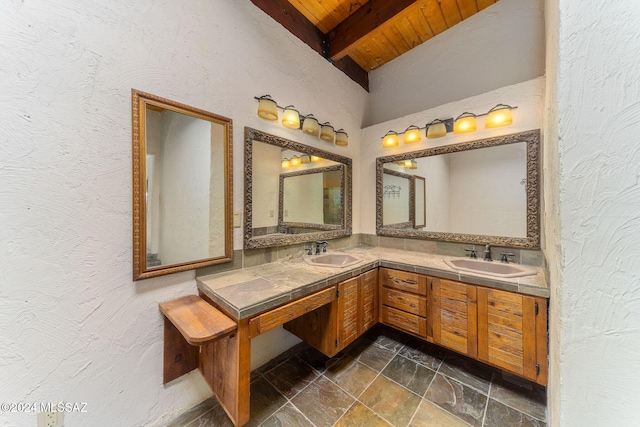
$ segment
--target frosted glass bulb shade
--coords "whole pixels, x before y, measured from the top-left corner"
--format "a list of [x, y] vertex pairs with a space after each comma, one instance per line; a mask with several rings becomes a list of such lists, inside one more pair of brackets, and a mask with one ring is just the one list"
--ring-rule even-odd
[[416, 160], [411, 160], [410, 163], [409, 169], [413, 169], [413, 170], [417, 169], [418, 165]]
[[335, 144], [338, 146], [348, 146], [348, 135], [343, 129], [339, 129], [341, 130], [336, 131], [336, 135]]
[[408, 160], [404, 160], [402, 166], [406, 168], [410, 168], [411, 166], [411, 161], [409, 158]]
[[311, 158], [310, 156], [305, 154], [306, 155], [302, 155], [300, 159], [301, 159], [301, 164], [309, 164], [311, 162]]
[[259, 99], [258, 112], [258, 116], [264, 119], [271, 121], [276, 121], [278, 118], [277, 106], [276, 102], [267, 95]]
[[301, 160], [300, 157], [296, 156], [293, 156], [290, 161], [290, 165], [293, 166], [298, 166], [301, 164]]
[[312, 155], [311, 158], [311, 162], [316, 163], [314, 162], [319, 162], [323, 160], [321, 157], [315, 156]]
[[282, 123], [285, 127], [293, 129], [300, 129], [300, 120], [299, 113], [293, 106], [289, 106], [285, 108], [282, 119]]
[[460, 134], [472, 132], [476, 131], [477, 127], [476, 121], [476, 117], [471, 113], [463, 113], [455, 120], [454, 125], [454, 134]]
[[385, 148], [397, 147], [399, 144], [398, 135], [397, 133], [393, 131], [389, 131], [385, 136], [383, 139], [382, 146]]
[[319, 124], [317, 120], [313, 115], [309, 115], [304, 119], [302, 127], [302, 131], [307, 134], [313, 135], [314, 136], [318, 136], [320, 131]]
[[485, 128], [492, 128], [510, 125], [513, 121], [511, 107], [502, 105], [498, 105], [491, 110], [488, 114], [487, 118], [485, 122]]
[[446, 136], [447, 132], [445, 123], [441, 121], [435, 121], [428, 125], [426, 135], [427, 135], [427, 139], [431, 139], [438, 138]]
[[335, 134], [334, 127], [327, 123], [325, 123], [321, 125], [320, 138], [325, 141], [333, 143], [334, 142]]
[[287, 168], [291, 167], [291, 164], [289, 160], [287, 159], [283, 159], [281, 163], [281, 167], [283, 168]]
[[407, 144], [416, 143], [421, 141], [421, 135], [420, 130], [417, 126], [413, 125], [410, 125], [406, 130], [404, 134], [404, 143]]

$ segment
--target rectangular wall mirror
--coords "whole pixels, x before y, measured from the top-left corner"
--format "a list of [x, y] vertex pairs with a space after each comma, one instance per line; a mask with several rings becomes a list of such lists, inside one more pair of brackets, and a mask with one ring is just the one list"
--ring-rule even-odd
[[270, 247], [343, 237], [351, 235], [351, 159], [332, 153], [246, 127], [245, 134], [245, 249]]
[[[436, 147], [418, 151], [383, 157], [376, 159], [377, 175], [377, 234], [385, 236], [426, 239], [536, 249], [540, 247], [539, 229], [540, 225], [539, 200], [539, 152], [540, 134], [539, 129], [515, 134], [457, 144]], [[387, 197], [388, 189], [392, 179], [408, 182], [410, 178], [413, 183], [408, 196]], [[394, 212], [394, 216], [389, 216], [388, 212]], [[394, 181], [395, 185], [403, 186]], [[407, 197], [412, 203], [407, 203]]]
[[232, 261], [232, 226], [231, 217], [232, 195], [231, 172], [232, 140], [232, 123], [231, 119], [132, 89], [133, 140], [133, 279], [137, 280]]

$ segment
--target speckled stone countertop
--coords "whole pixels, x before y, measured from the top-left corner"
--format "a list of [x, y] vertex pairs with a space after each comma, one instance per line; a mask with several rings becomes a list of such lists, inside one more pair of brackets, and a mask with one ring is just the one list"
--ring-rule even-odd
[[358, 275], [377, 267], [385, 267], [428, 275], [535, 296], [548, 298], [550, 294], [543, 272], [541, 268], [529, 267], [537, 271], [537, 275], [507, 279], [455, 271], [449, 267], [443, 260], [460, 258], [380, 247], [358, 246], [336, 252], [347, 253], [362, 259], [360, 263], [348, 267], [342, 268], [312, 266], [305, 263], [301, 257], [197, 278], [198, 289], [210, 298], [236, 319], [243, 319]]

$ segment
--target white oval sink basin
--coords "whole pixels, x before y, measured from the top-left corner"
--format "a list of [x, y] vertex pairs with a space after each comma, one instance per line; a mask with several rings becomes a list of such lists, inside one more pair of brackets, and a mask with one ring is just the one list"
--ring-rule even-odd
[[490, 262], [481, 260], [463, 258], [465, 259], [445, 259], [445, 263], [453, 269], [487, 275], [508, 278], [528, 276], [538, 274], [535, 270], [529, 269], [516, 264], [508, 264], [494, 261]]
[[336, 267], [341, 268], [350, 266], [358, 263], [362, 261], [361, 259], [353, 256], [349, 254], [339, 253], [327, 253], [319, 255], [304, 255], [303, 259], [307, 264], [316, 266], [331, 267]]

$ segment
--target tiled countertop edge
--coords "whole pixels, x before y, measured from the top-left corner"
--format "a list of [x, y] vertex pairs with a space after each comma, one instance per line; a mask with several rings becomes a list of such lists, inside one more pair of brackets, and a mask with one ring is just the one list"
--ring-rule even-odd
[[433, 268], [413, 265], [384, 260], [377, 260], [366, 262], [321, 280], [310, 283], [261, 302], [249, 307], [239, 309], [218, 296], [207, 286], [198, 281], [198, 289], [210, 298], [236, 319], [243, 319], [305, 296], [317, 291], [357, 276], [365, 272], [378, 267], [383, 267], [433, 276], [483, 286], [529, 295], [549, 298], [550, 293], [549, 289], [531, 285], [521, 284], [517, 282], [507, 282], [491, 277], [466, 274]]

